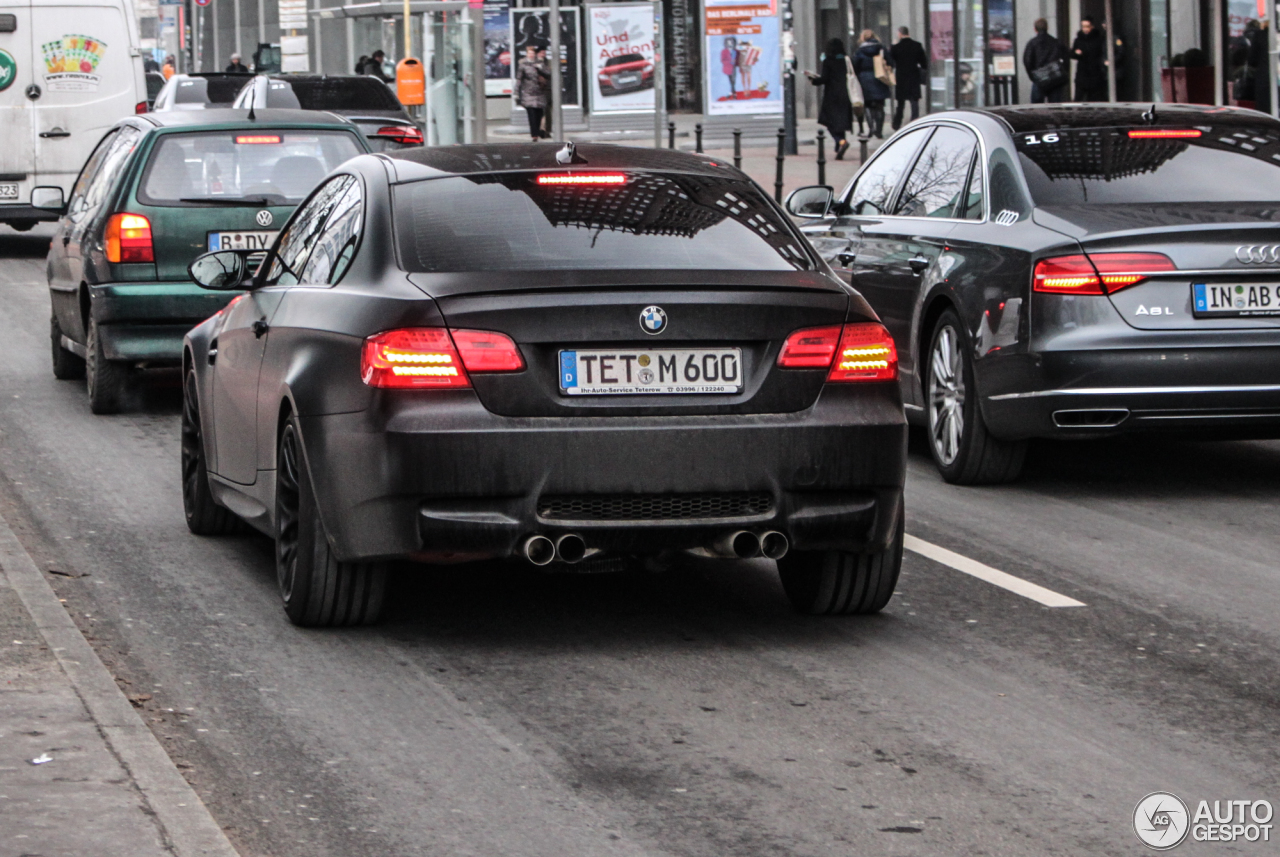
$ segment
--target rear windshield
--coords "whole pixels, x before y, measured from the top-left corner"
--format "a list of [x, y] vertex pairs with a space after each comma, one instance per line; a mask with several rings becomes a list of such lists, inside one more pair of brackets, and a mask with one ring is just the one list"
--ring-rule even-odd
[[348, 78], [309, 78], [285, 81], [271, 80], [268, 96], [269, 107], [297, 107], [308, 110], [401, 110], [401, 104], [386, 85], [376, 79], [368, 77], [352, 77]]
[[331, 169], [364, 152], [353, 133], [342, 131], [284, 131], [255, 126], [246, 130], [165, 135], [152, 150], [138, 199], [150, 205], [198, 205], [202, 201], [262, 200], [260, 204], [281, 205], [299, 203]]
[[419, 272], [504, 271], [584, 269], [669, 269], [810, 270], [814, 263], [796, 234], [754, 186], [743, 181], [700, 175], [629, 173], [622, 184], [538, 184], [538, 173], [520, 172], [426, 180], [397, 187], [394, 192], [395, 229], [403, 267]]
[[238, 78], [194, 78], [179, 80], [174, 95], [174, 104], [200, 104], [229, 105], [233, 103], [239, 91], [248, 80], [249, 75]]
[[[1015, 135], [1023, 171], [1037, 206], [1123, 203], [1280, 202], [1280, 162], [1273, 157], [1280, 136], [1275, 129], [1216, 129], [1206, 126], [1175, 129], [1147, 126], [1139, 128], [1076, 129]], [[1183, 135], [1152, 137], [1151, 133]]]

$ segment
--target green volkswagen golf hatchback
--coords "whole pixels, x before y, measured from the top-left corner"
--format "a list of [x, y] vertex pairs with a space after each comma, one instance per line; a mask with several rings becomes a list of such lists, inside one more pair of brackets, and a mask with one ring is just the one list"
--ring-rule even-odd
[[[237, 293], [205, 291], [189, 280], [188, 265], [196, 256], [214, 249], [269, 249], [282, 223], [330, 170], [369, 149], [358, 129], [343, 117], [313, 111], [265, 109], [184, 111], [133, 116], [121, 121], [106, 134], [84, 165], [67, 201], [49, 252], [47, 272], [52, 304], [51, 339], [54, 375], [60, 379], [86, 377], [90, 409], [97, 414], [117, 411], [134, 370], [180, 364], [185, 332], [220, 309]], [[50, 200], [48, 205], [62, 209], [62, 200]]]

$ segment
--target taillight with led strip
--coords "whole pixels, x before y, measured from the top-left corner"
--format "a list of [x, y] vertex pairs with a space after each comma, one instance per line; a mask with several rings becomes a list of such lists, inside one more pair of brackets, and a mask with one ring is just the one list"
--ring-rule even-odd
[[128, 213], [118, 213], [111, 216], [107, 223], [104, 235], [106, 258], [110, 263], [153, 263], [154, 259], [151, 224], [145, 216]]
[[373, 387], [399, 389], [422, 388], [467, 388], [471, 386], [469, 374], [522, 371], [526, 366], [516, 344], [504, 334], [489, 331], [459, 330], [451, 331], [445, 328], [407, 328], [383, 332], [367, 338], [362, 349], [361, 374], [363, 382]]
[[1140, 252], [1107, 252], [1103, 253], [1078, 254], [1042, 259], [1035, 266], [1033, 277], [1033, 288], [1036, 292], [1056, 294], [1101, 295], [1112, 293], [1141, 282], [1150, 274], [1176, 271], [1176, 266], [1165, 254]]
[[784, 369], [828, 368], [827, 382], [841, 383], [896, 380], [898, 363], [895, 343], [886, 329], [879, 323], [865, 322], [798, 330], [789, 335], [779, 354], [777, 365]]

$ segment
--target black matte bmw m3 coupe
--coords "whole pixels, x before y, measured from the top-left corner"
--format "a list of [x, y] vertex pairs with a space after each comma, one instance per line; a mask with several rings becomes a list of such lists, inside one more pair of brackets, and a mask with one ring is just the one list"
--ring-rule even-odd
[[199, 535], [225, 532], [242, 519], [276, 539], [280, 591], [289, 619], [303, 625], [354, 624], [377, 618], [388, 560], [438, 563], [503, 558], [564, 567], [690, 552], [711, 557], [777, 559], [785, 591], [798, 610], [820, 613], [863, 613], [881, 610], [893, 592], [901, 559], [906, 435], [893, 341], [857, 291], [837, 278], [775, 204], [744, 173], [705, 157], [619, 147], [524, 144], [419, 149], [354, 158], [329, 175], [297, 210], [250, 281], [238, 252], [210, 252], [192, 264], [192, 277], [204, 287], [249, 290], [187, 335], [184, 354], [183, 485], [188, 526]]
[[838, 197], [828, 188], [801, 188], [787, 205], [817, 249], [869, 302], [896, 340], [905, 406], [911, 420], [927, 425], [933, 458], [944, 478], [957, 483], [999, 482], [1017, 477], [1029, 438], [1091, 437], [1129, 431], [1182, 430], [1210, 437], [1280, 437], [1280, 121], [1250, 110], [1182, 105], [1058, 105], [947, 112], [910, 125], [885, 144]]

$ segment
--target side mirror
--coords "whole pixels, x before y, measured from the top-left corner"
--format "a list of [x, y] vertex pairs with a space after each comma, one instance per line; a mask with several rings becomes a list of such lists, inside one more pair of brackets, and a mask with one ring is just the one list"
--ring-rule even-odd
[[794, 217], [809, 219], [820, 219], [826, 217], [830, 211], [834, 196], [833, 188], [829, 186], [808, 186], [799, 188], [791, 193], [787, 199], [785, 205], [786, 211]]
[[65, 212], [65, 204], [62, 187], [53, 186], [40, 186], [32, 189], [31, 196], [31, 204], [33, 208], [54, 211], [61, 213]]
[[855, 206], [853, 214], [861, 216], [883, 216], [884, 212], [876, 202], [869, 200], [862, 200]]
[[242, 252], [233, 250], [226, 250], [206, 253], [196, 258], [188, 267], [188, 272], [192, 280], [200, 287], [211, 290], [236, 290], [244, 288], [244, 280], [249, 272], [247, 260]]

